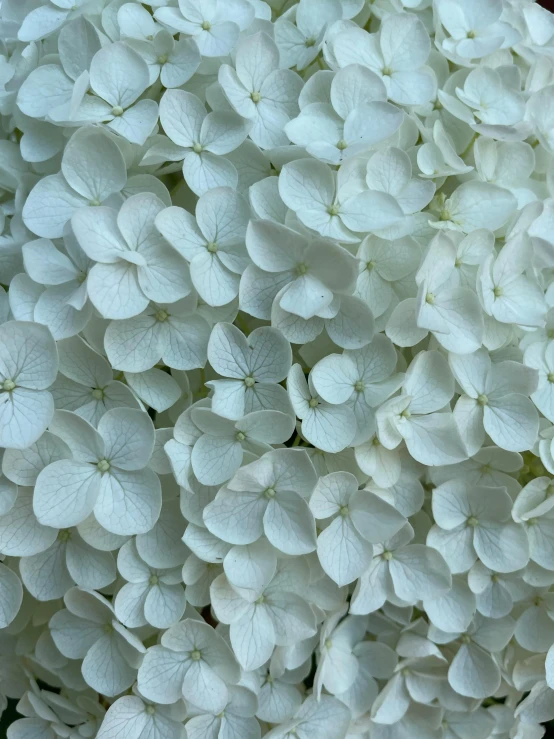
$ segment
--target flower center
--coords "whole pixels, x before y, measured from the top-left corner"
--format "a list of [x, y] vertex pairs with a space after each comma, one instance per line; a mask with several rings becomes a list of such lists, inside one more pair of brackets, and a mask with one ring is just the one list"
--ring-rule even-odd
[[318, 406], [319, 404], [319, 400], [316, 398], [311, 398], [308, 403], [310, 408], [314, 408]]
[[471, 527], [476, 527], [478, 524], [479, 523], [478, 519], [474, 516], [470, 516], [467, 520], [467, 525]]
[[427, 293], [426, 298], [426, 303], [431, 304], [429, 305], [434, 305], [435, 301], [435, 297], [433, 293]]
[[461, 637], [461, 642], [464, 644], [469, 644], [471, 641], [471, 637], [467, 634], [463, 634]]
[[386, 561], [388, 561], [392, 560], [393, 556], [391, 551], [390, 551], [387, 550], [382, 553], [382, 559]]
[[324, 644], [326, 649], [331, 649], [333, 643], [331, 639], [329, 638], [327, 638]]
[[488, 404], [488, 397], [484, 394], [479, 394], [477, 398], [477, 403], [482, 406], [484, 406]]
[[195, 153], [199, 154], [203, 151], [203, 147], [200, 143], [196, 142], [195, 144], [194, 142], [192, 149]]
[[337, 148], [342, 151], [346, 149], [348, 146], [347, 142], [343, 139], [340, 139], [336, 145]]
[[276, 494], [276, 490], [272, 487], [268, 487], [264, 492], [264, 496], [268, 499], [270, 499], [274, 498]]
[[375, 265], [373, 262], [369, 261], [366, 264], [366, 269], [367, 271], [371, 271], [374, 269]]
[[168, 58], [166, 55], [162, 55], [157, 58], [157, 63], [161, 65], [163, 65], [168, 62]]
[[314, 38], [309, 38], [305, 40], [305, 46], [308, 48], [312, 47], [315, 45], [316, 41]]
[[68, 529], [64, 529], [60, 530], [57, 537], [59, 541], [66, 542], [71, 538], [71, 531]]
[[253, 387], [255, 383], [255, 379], [251, 376], [247, 376], [244, 380], [244, 384], [249, 388]]
[[197, 649], [194, 649], [190, 654], [191, 659], [195, 661], [200, 661], [202, 657], [201, 651]]
[[365, 383], [361, 380], [359, 380], [355, 382], [354, 387], [355, 391], [361, 393], [359, 392], [363, 392], [365, 388]]
[[166, 321], [168, 319], [169, 315], [165, 310], [161, 309], [160, 309], [155, 313], [155, 317], [157, 321], [162, 322]]
[[206, 247], [209, 253], [215, 253], [218, 251], [218, 247], [216, 243], [214, 242], [209, 242]]
[[255, 602], [255, 604], [259, 605], [264, 604], [265, 600], [265, 598], [263, 594], [259, 596], [259, 597]]
[[243, 432], [239, 431], [236, 435], [236, 439], [239, 441], [244, 441], [246, 438], [246, 436]]
[[345, 517], [349, 514], [349, 510], [348, 506], [342, 506], [339, 510], [339, 515], [344, 518]]
[[332, 216], [336, 216], [339, 214], [340, 210], [338, 204], [334, 204], [330, 206], [327, 209], [328, 214]]
[[472, 30], [471, 30], [467, 32], [467, 38], [470, 39], [474, 39], [476, 36], [476, 32]]
[[122, 115], [124, 111], [124, 110], [121, 106], [117, 105], [112, 108], [112, 114], [117, 117]]
[[307, 273], [308, 271], [308, 266], [304, 263], [299, 263], [296, 267], [296, 271], [299, 276], [301, 276]]
[[202, 30], [207, 31], [209, 31], [211, 28], [211, 23], [208, 21], [206, 20], [202, 22], [201, 26]]
[[106, 472], [110, 469], [110, 464], [108, 460], [104, 459], [100, 460], [97, 464], [97, 468], [101, 473], [105, 473]]
[[[79, 283], [80, 284], [84, 283], [87, 278], [87, 273], [83, 271], [82, 272], [81, 271], [77, 277], [78, 284]], [[89, 204], [92, 205], [92, 204], [93, 203]]]
[[504, 296], [504, 292], [503, 288], [499, 286], [495, 286], [493, 289], [493, 294], [495, 298], [498, 298]]
[[548, 382], [553, 383], [554, 383], [554, 372], [549, 372], [547, 376], [547, 378]]
[[385, 76], [391, 76], [393, 72], [393, 71], [389, 66], [385, 66], [382, 70], [382, 75]]
[[14, 381], [10, 379], [5, 379], [2, 385], [3, 390], [9, 392], [13, 391], [16, 386], [16, 385]]
[[261, 94], [258, 92], [252, 92], [250, 95], [251, 98], [254, 103], [257, 104], [261, 101]]
[[92, 397], [96, 400], [102, 400], [104, 397], [104, 393], [103, 389], [99, 388], [96, 388], [92, 390]]
[[152, 585], [157, 585], [159, 581], [159, 576], [152, 574], [149, 579], [149, 584]]
[[152, 715], [154, 714], [156, 709], [155, 708], [153, 705], [148, 705], [145, 707], [145, 711], [148, 715]]

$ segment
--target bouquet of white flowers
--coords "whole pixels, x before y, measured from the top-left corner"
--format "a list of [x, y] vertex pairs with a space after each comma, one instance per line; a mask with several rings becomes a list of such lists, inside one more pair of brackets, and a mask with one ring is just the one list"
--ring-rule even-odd
[[554, 14], [526, 0], [0, 0], [0, 714], [10, 704], [7, 739], [539, 739], [554, 713]]

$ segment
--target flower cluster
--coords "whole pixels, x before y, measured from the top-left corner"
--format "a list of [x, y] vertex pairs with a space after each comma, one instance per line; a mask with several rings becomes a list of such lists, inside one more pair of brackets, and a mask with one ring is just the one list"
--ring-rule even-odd
[[554, 15], [528, 0], [0, 0], [0, 714], [12, 700], [19, 715], [6, 730], [8, 739], [537, 739], [554, 715]]

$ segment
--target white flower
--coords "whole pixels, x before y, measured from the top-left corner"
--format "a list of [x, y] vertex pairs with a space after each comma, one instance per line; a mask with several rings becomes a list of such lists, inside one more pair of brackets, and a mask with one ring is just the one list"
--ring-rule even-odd
[[510, 617], [495, 619], [488, 619], [478, 615], [464, 634], [446, 633], [430, 628], [430, 636], [438, 643], [444, 643], [448, 644], [460, 638], [460, 645], [448, 671], [448, 680], [452, 688], [461, 695], [476, 698], [481, 698], [495, 692], [500, 684], [501, 676], [500, 670], [491, 653], [500, 652], [510, 640], [513, 634], [515, 623]]
[[283, 65], [287, 67], [295, 66], [300, 70], [305, 68], [317, 57], [326, 30], [333, 22], [341, 19], [343, 14], [340, 2], [335, 0], [301, 0], [296, 9], [295, 24], [287, 18], [282, 19], [274, 25], [275, 38], [283, 61]]
[[219, 57], [226, 56], [236, 44], [240, 31], [248, 27], [254, 18], [254, 8], [245, 0], [214, 0], [195, 0], [179, 0], [178, 4], [179, 8], [162, 7], [155, 11], [155, 18], [179, 32], [191, 36], [196, 43], [202, 55], [208, 57]]
[[197, 301], [195, 295], [192, 294], [186, 298], [169, 304], [153, 302], [140, 314], [128, 319], [112, 321], [107, 328], [105, 336], [105, 349], [112, 366], [123, 371], [136, 373], [146, 371], [154, 367], [160, 360], [169, 367], [179, 370], [188, 370], [205, 366], [210, 327], [206, 320], [196, 313]]
[[318, 702], [314, 696], [309, 696], [291, 719], [282, 725], [271, 730], [266, 735], [267, 739], [292, 739], [295, 735], [299, 739], [326, 739], [328, 732], [337, 739], [345, 739], [350, 721], [350, 712], [343, 703], [330, 696], [323, 695]]
[[123, 408], [116, 408], [106, 413], [99, 422], [97, 430], [82, 418], [68, 411], [57, 411], [51, 429], [65, 441], [73, 453], [73, 459], [56, 461], [44, 468], [37, 478], [33, 506], [38, 519], [41, 523], [59, 528], [80, 524], [93, 510], [100, 524], [115, 534], [138, 534], [150, 530], [158, 518], [161, 507], [161, 492], [159, 479], [153, 471], [146, 468], [154, 446], [154, 427], [148, 415], [138, 410]]
[[350, 407], [344, 403], [332, 404], [323, 401], [316, 392], [311, 375], [306, 379], [300, 365], [296, 364], [291, 367], [287, 380], [287, 386], [289, 394], [295, 413], [302, 421], [302, 433], [308, 441], [323, 451], [332, 452], [337, 452], [341, 451], [351, 444], [357, 432], [357, 426], [356, 417]]
[[[108, 127], [132, 143], [143, 145], [155, 127], [158, 117], [158, 105], [154, 100], [146, 98], [138, 100], [151, 83], [147, 64], [137, 52], [122, 42], [106, 45], [95, 54], [90, 65], [90, 86], [94, 95], [86, 95], [73, 114], [73, 118], [78, 121], [105, 122]], [[112, 74], [113, 69], [117, 69], [117, 75]]]
[[304, 598], [288, 589], [291, 585], [277, 573], [271, 582], [254, 595], [245, 598], [243, 594], [232, 587], [225, 575], [220, 575], [211, 585], [212, 606], [217, 617], [221, 622], [230, 624], [230, 641], [236, 657], [243, 669], [250, 670], [258, 668], [270, 658], [276, 645], [283, 646], [293, 645], [315, 634], [316, 626], [314, 613]]
[[302, 79], [290, 69], [279, 69], [279, 51], [275, 43], [267, 34], [260, 32], [244, 38], [237, 47], [235, 69], [225, 64], [219, 68], [218, 79], [227, 99], [236, 112], [244, 118], [252, 120], [253, 124], [249, 131], [249, 135], [253, 142], [264, 149], [285, 145], [288, 141], [285, 125], [298, 111], [298, 99], [303, 83]]
[[351, 291], [355, 273], [355, 261], [347, 251], [332, 242], [319, 239], [312, 240], [286, 226], [266, 220], [250, 221], [246, 235], [246, 247], [253, 264], [246, 269], [241, 280], [240, 297], [242, 308], [255, 317], [270, 319], [273, 302], [279, 296], [278, 306], [281, 310], [308, 321], [314, 317], [332, 319], [333, 304], [341, 294]]
[[140, 640], [117, 621], [112, 607], [108, 600], [96, 593], [73, 588], [68, 590], [64, 598], [66, 608], [58, 611], [50, 619], [49, 626], [54, 642], [62, 654], [68, 658], [82, 660], [81, 671], [87, 683], [95, 690], [109, 696], [115, 696], [129, 688], [136, 679], [136, 664], [141, 655], [146, 651]]
[[70, 4], [68, 0], [53, 0], [33, 9], [26, 15], [19, 29], [17, 36], [20, 41], [27, 42], [32, 42], [41, 39], [54, 33], [66, 23], [80, 13], [87, 10], [86, 5], [91, 0], [78, 0]]
[[469, 354], [481, 348], [484, 328], [482, 310], [476, 294], [469, 288], [451, 286], [452, 276], [455, 270], [457, 254], [454, 244], [445, 233], [439, 233], [432, 241], [426, 256], [416, 275], [416, 281], [419, 286], [417, 301], [417, 311], [416, 318], [417, 326], [431, 331], [439, 343], [448, 350], [457, 354]]
[[204, 105], [198, 97], [182, 90], [167, 90], [160, 102], [160, 120], [164, 130], [175, 146], [160, 145], [158, 154], [155, 146], [146, 154], [146, 159], [158, 156], [158, 161], [169, 159], [173, 161], [183, 161], [183, 175], [187, 183], [195, 194], [200, 195], [213, 188], [223, 186], [236, 187], [238, 178], [235, 167], [222, 156], [236, 149], [245, 139], [251, 124], [236, 113], [227, 111], [207, 113]]
[[373, 545], [393, 537], [407, 521], [391, 505], [369, 491], [358, 490], [358, 482], [352, 474], [345, 472], [337, 472], [320, 478], [310, 498], [310, 508], [316, 519], [325, 519], [327, 526], [318, 537], [317, 546], [318, 557], [325, 572], [340, 586], [353, 582], [367, 569], [373, 556]]
[[510, 451], [520, 451], [532, 447], [536, 440], [538, 431], [538, 414], [532, 402], [527, 396], [535, 391], [537, 386], [537, 374], [534, 370], [514, 361], [499, 362], [493, 365], [489, 355], [484, 349], [467, 355], [449, 355], [450, 368], [463, 391], [454, 408], [454, 416], [469, 454], [474, 455], [483, 444], [486, 432], [497, 446]]
[[192, 283], [202, 299], [212, 306], [222, 306], [233, 300], [238, 295], [240, 276], [249, 263], [244, 242], [249, 216], [249, 209], [244, 199], [229, 187], [216, 187], [202, 195], [198, 200], [194, 217], [184, 209], [174, 206], [161, 211], [156, 218], [156, 227], [169, 243], [189, 262]]
[[372, 191], [387, 193], [393, 197], [400, 206], [405, 215], [410, 215], [423, 209], [431, 200], [436, 189], [432, 182], [412, 176], [412, 167], [408, 154], [396, 147], [389, 147], [383, 151], [379, 151], [372, 155], [368, 162], [366, 172], [366, 185]]
[[285, 671], [278, 677], [272, 674], [269, 668], [260, 668], [259, 673], [263, 679], [257, 696], [258, 704], [256, 715], [259, 719], [272, 723], [280, 723], [285, 720], [290, 719], [302, 703], [302, 695], [296, 685], [298, 674], [294, 671]]
[[444, 559], [438, 551], [422, 544], [409, 544], [414, 535], [412, 527], [407, 523], [391, 539], [375, 547], [373, 560], [358, 581], [351, 601], [350, 612], [354, 614], [364, 614], [371, 613], [381, 607], [386, 601], [391, 599], [399, 605], [412, 604], [423, 598], [437, 597], [450, 589], [452, 581], [450, 571]]
[[190, 459], [194, 473], [200, 482], [206, 485], [218, 485], [230, 479], [249, 455], [259, 456], [272, 449], [271, 444], [283, 443], [289, 439], [294, 429], [294, 417], [290, 414], [275, 410], [260, 410], [249, 413], [235, 421], [218, 415], [208, 408], [196, 408], [191, 413], [193, 422], [201, 432], [190, 454]]
[[529, 482], [520, 492], [513, 505], [512, 515], [515, 521], [525, 525], [529, 542], [530, 558], [539, 565], [549, 570], [554, 569], [554, 550], [552, 546], [553, 541], [551, 532], [554, 524], [554, 499], [550, 498], [552, 491], [552, 481], [545, 476]]
[[107, 739], [118, 734], [124, 739], [145, 739], [149, 737], [153, 739], [181, 739], [182, 729], [181, 717], [173, 710], [173, 706], [168, 707], [149, 703], [137, 695], [126, 695], [117, 699], [109, 708], [98, 732], [97, 739]]
[[[201, 57], [197, 46], [192, 40], [188, 39], [175, 40], [168, 31], [159, 30], [151, 41], [145, 39], [126, 39], [126, 43], [140, 55], [148, 65], [150, 80], [150, 84], [154, 84], [159, 77], [161, 84], [166, 88], [176, 88], [186, 83], [194, 74], [200, 65]], [[122, 9], [129, 7], [135, 11], [142, 10], [153, 24], [152, 18], [142, 6], [130, 3], [126, 3], [119, 11], [118, 18], [120, 18]]]
[[315, 521], [306, 501], [316, 482], [315, 470], [305, 453], [300, 450], [282, 450], [270, 451], [258, 460], [247, 465], [240, 469], [204, 510], [204, 522], [210, 532], [231, 544], [247, 544], [257, 541], [263, 533], [278, 550], [289, 554], [303, 554], [315, 550]]
[[163, 705], [171, 704], [183, 698], [199, 709], [220, 713], [228, 702], [229, 691], [227, 686], [236, 684], [240, 677], [240, 671], [232, 651], [222, 637], [211, 627], [201, 620], [187, 618], [165, 631], [161, 638], [161, 644], [148, 649], [139, 669], [138, 680], [138, 688], [145, 697]]
[[107, 361], [90, 347], [80, 338], [76, 336], [58, 343], [58, 351], [61, 371], [51, 389], [57, 409], [73, 411], [95, 426], [106, 411], [118, 407], [140, 408], [141, 406], [129, 388], [122, 383], [113, 379], [113, 372]]
[[247, 413], [264, 409], [278, 410], [286, 413], [290, 411], [290, 404], [285, 390], [278, 384], [287, 377], [292, 361], [292, 353], [290, 345], [279, 330], [268, 327], [262, 327], [254, 331], [246, 338], [242, 332], [231, 324], [219, 323], [213, 328], [208, 346], [208, 360], [215, 371], [220, 375], [230, 379], [219, 379], [210, 381], [207, 385], [214, 391], [212, 398], [212, 410], [220, 415], [233, 419], [239, 419]]
[[122, 206], [119, 212], [103, 206], [93, 209], [80, 209], [73, 217], [72, 224], [77, 240], [87, 255], [96, 262], [87, 279], [87, 288], [91, 301], [104, 317], [118, 319], [132, 318], [142, 312], [151, 300], [158, 302], [174, 302], [188, 295], [191, 289], [189, 271], [185, 261], [168, 245], [155, 229], [154, 222], [157, 215], [164, 209], [164, 205], [156, 196], [145, 193], [131, 196]]
[[435, 83], [433, 72], [424, 66], [429, 56], [431, 45], [427, 31], [419, 18], [413, 14], [408, 13], [396, 14], [392, 13], [383, 20], [378, 34], [369, 34], [358, 28], [352, 28], [341, 33], [333, 40], [333, 50], [340, 67], [355, 63], [365, 65], [383, 80], [390, 99], [403, 105], [423, 105], [433, 98]]
[[468, 572], [468, 585], [476, 596], [476, 608], [483, 615], [490, 618], [501, 618], [510, 614], [514, 605], [514, 600], [520, 600], [522, 596], [532, 589], [521, 581], [520, 572], [512, 573], [500, 573], [494, 572], [486, 567], [478, 560]]
[[10, 321], [0, 325], [0, 444], [8, 448], [24, 449], [34, 443], [42, 434], [50, 422], [54, 411], [54, 402], [51, 394], [47, 390], [55, 380], [58, 368], [58, 357], [56, 345], [48, 329], [40, 324], [18, 321]]
[[486, 313], [502, 323], [514, 323], [531, 327], [541, 327], [545, 324], [546, 306], [543, 294], [536, 282], [527, 272], [532, 258], [532, 250], [527, 236], [523, 234], [508, 240], [497, 256], [491, 253], [479, 267], [477, 286], [483, 308]]
[[243, 739], [260, 739], [260, 726], [255, 717], [257, 709], [257, 697], [252, 691], [240, 686], [236, 686], [229, 689], [229, 701], [220, 713], [203, 713], [188, 720], [186, 724], [187, 739], [203, 739], [207, 736], [212, 736], [216, 739], [224, 739], [235, 734]]
[[358, 350], [345, 350], [342, 355], [329, 354], [315, 365], [310, 375], [311, 380], [316, 391], [325, 402], [333, 404], [347, 404], [354, 411], [358, 432], [351, 444], [356, 445], [366, 442], [375, 430], [374, 410], [401, 387], [405, 376], [401, 373], [392, 374], [397, 363], [397, 356], [392, 343], [384, 336], [377, 334], [368, 345]]
[[377, 410], [376, 417], [380, 442], [388, 449], [394, 449], [404, 440], [411, 455], [419, 462], [433, 466], [448, 464], [461, 461], [468, 456], [452, 413], [442, 410], [450, 401], [454, 393], [454, 380], [444, 357], [436, 351], [427, 351], [419, 354], [410, 366], [406, 374], [402, 389], [402, 394], [387, 401]]
[[337, 72], [331, 84], [328, 99], [321, 100], [321, 95], [313, 94], [314, 102], [309, 102], [312, 98], [307, 94], [299, 116], [286, 125], [285, 132], [296, 145], [305, 146], [307, 151], [315, 157], [329, 164], [338, 164], [344, 159], [375, 145], [395, 133], [403, 119], [402, 113], [393, 105], [386, 103], [386, 88], [382, 81], [372, 72], [358, 64], [351, 64]]
[[[63, 597], [69, 588], [75, 584], [86, 589], [104, 588], [112, 583], [116, 577], [115, 559], [110, 551], [100, 551], [83, 540], [77, 529], [66, 529], [49, 531], [50, 527], [43, 527], [37, 522], [32, 510], [32, 506], [27, 506], [27, 520], [20, 520], [27, 533], [26, 541], [30, 556], [22, 556], [20, 562], [20, 571], [23, 582], [28, 591], [39, 601], [50, 601]], [[35, 549], [50, 536], [56, 535], [54, 543], [36, 554], [32, 554], [31, 541]], [[19, 499], [17, 506], [20, 516], [25, 509], [19, 506]], [[30, 538], [35, 534], [34, 541]], [[25, 546], [22, 541], [19, 546]], [[28, 554], [22, 550], [23, 555]], [[118, 541], [116, 546], [122, 543]]]
[[481, 448], [473, 457], [454, 465], [448, 465], [441, 467], [436, 467], [429, 470], [429, 475], [432, 482], [437, 485], [455, 479], [462, 479], [467, 482], [468, 486], [497, 487], [505, 487], [512, 497], [516, 496], [522, 488], [514, 476], [519, 471], [523, 464], [521, 455], [501, 449], [495, 446], [487, 446]]
[[69, 225], [64, 228], [64, 245], [66, 253], [60, 252], [50, 240], [40, 239], [23, 244], [23, 262], [27, 273], [35, 283], [46, 285], [46, 289], [41, 293], [34, 307], [33, 316], [37, 322], [47, 325], [55, 339], [64, 339], [77, 334], [84, 329], [92, 315], [92, 306], [88, 299], [86, 280], [93, 263], [82, 250], [70, 230]]
[[498, 0], [491, 2], [484, 6], [473, 0], [461, 2], [457, 0], [440, 0], [437, 6], [440, 20], [450, 35], [450, 38], [443, 40], [442, 45], [445, 50], [464, 59], [477, 59], [488, 55], [500, 48], [506, 48], [517, 43], [520, 39], [518, 32], [507, 23], [500, 21], [502, 10], [502, 2]]
[[98, 129], [85, 127], [75, 133], [65, 149], [61, 164], [61, 172], [41, 179], [33, 189], [25, 202], [22, 215], [26, 226], [39, 236], [50, 238], [60, 238], [64, 233], [64, 226], [78, 209], [84, 206], [98, 206], [125, 187], [127, 180], [127, 173], [124, 158], [118, 146], [110, 136]]
[[404, 216], [401, 208], [392, 196], [378, 191], [365, 190], [356, 194], [343, 196], [341, 192], [341, 169], [338, 176], [324, 163], [305, 159], [301, 159], [284, 166], [279, 177], [279, 192], [286, 205], [295, 212], [304, 225], [316, 231], [325, 237], [349, 243], [357, 243], [360, 239], [353, 232], [364, 232], [382, 229], [395, 223]]
[[432, 501], [434, 518], [436, 523], [429, 532], [426, 542], [442, 553], [452, 572], [463, 572], [468, 570], [478, 558], [490, 569], [500, 572], [513, 572], [524, 567], [529, 559], [529, 547], [526, 533], [523, 527], [511, 520], [511, 499], [505, 489], [477, 487], [469, 489], [464, 481], [451, 480], [434, 489]]
[[438, 119], [433, 123], [432, 137], [428, 134], [423, 136], [425, 142], [417, 151], [417, 164], [421, 172], [422, 177], [436, 178], [451, 175], [460, 175], [471, 171], [473, 167], [465, 164], [462, 158], [458, 155], [443, 123]]
[[502, 227], [516, 210], [517, 202], [514, 196], [508, 190], [491, 184], [478, 181], [471, 181], [461, 184], [445, 202], [439, 213], [439, 220], [429, 222], [433, 228], [443, 228], [470, 233], [475, 230], [485, 228], [493, 231]]
[[367, 304], [376, 318], [384, 314], [396, 301], [395, 283], [399, 282], [414, 272], [420, 264], [421, 256], [419, 247], [416, 241], [410, 237], [388, 240], [381, 239], [376, 236], [368, 236], [362, 242], [358, 251], [359, 271], [355, 294], [362, 298]]
[[114, 602], [114, 607], [117, 617], [125, 626], [133, 628], [150, 624], [158, 628], [166, 628], [179, 621], [185, 610], [185, 593], [181, 584], [181, 574], [180, 567], [169, 569], [150, 568], [140, 557], [135, 543], [131, 540], [121, 547], [118, 556], [118, 570], [127, 582], [118, 592]]

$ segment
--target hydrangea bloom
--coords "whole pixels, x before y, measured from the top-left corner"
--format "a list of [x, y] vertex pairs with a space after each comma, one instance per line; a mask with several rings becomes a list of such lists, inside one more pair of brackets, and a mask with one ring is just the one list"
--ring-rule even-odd
[[554, 14], [527, 0], [0, 0], [0, 716], [9, 705], [7, 739], [541, 739], [554, 709]]

